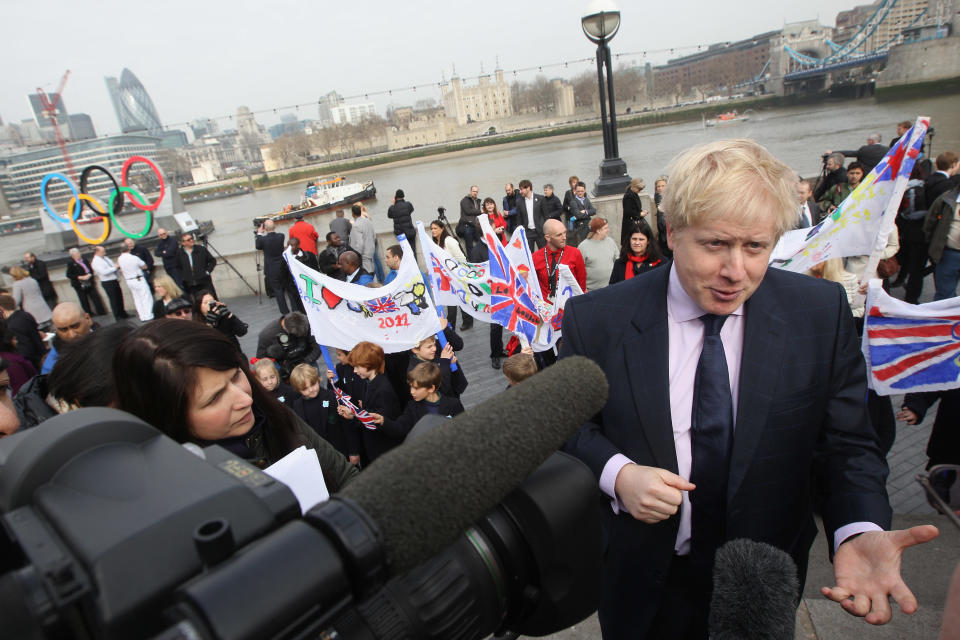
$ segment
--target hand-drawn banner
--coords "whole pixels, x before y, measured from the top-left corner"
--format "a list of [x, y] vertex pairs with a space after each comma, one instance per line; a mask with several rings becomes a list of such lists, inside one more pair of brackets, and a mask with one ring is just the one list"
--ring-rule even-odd
[[307, 267], [294, 258], [289, 249], [283, 254], [296, 284], [310, 323], [312, 332], [318, 343], [347, 350], [352, 349], [357, 342], [368, 341], [378, 344], [388, 353], [404, 351], [416, 346], [422, 339], [441, 330], [439, 319], [415, 260], [415, 255], [407, 240], [402, 240], [404, 255], [396, 277], [389, 285], [373, 288], [339, 281]]
[[893, 230], [898, 209], [929, 125], [929, 118], [920, 117], [909, 131], [892, 147], [881, 161], [836, 210], [817, 225], [809, 229], [800, 229], [788, 232], [782, 237], [771, 255], [771, 265], [795, 272], [804, 272], [820, 262], [833, 258], [873, 254], [885, 246], [888, 234]]
[[432, 289], [435, 303], [439, 306], [457, 306], [465, 312], [476, 318], [485, 322], [491, 322], [490, 313], [491, 301], [489, 275], [489, 262], [475, 263], [460, 262], [451, 256], [444, 248], [432, 241], [426, 232], [422, 222], [417, 220], [416, 224], [422, 252], [427, 263], [427, 273]]

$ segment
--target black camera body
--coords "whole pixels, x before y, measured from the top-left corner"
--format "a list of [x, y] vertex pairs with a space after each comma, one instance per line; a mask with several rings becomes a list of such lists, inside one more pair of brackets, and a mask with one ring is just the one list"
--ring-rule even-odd
[[500, 628], [540, 636], [568, 627], [595, 610], [599, 589], [599, 507], [594, 476], [581, 462], [557, 452], [449, 548], [439, 549], [433, 558], [400, 575], [392, 575], [380, 528], [355, 501], [337, 496], [302, 514], [290, 489], [218, 445], [190, 452], [147, 424], [119, 410], [79, 409], [0, 441], [0, 613], [6, 638], [196, 638], [200, 639], [323, 638], [482, 638]]

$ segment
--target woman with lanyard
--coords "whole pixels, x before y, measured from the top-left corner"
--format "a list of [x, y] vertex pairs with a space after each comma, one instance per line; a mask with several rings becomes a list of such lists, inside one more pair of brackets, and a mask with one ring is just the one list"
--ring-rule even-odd
[[665, 261], [660, 254], [659, 247], [648, 224], [642, 223], [635, 227], [629, 238], [629, 243], [623, 246], [620, 257], [614, 264], [609, 283], [611, 285], [636, 276], [662, 265]]

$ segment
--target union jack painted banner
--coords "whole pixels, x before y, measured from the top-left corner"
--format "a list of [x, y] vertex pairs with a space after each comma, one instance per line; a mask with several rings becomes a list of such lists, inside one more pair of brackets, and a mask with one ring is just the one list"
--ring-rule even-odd
[[497, 238], [485, 217], [481, 216], [480, 221], [490, 256], [489, 265], [489, 272], [491, 292], [491, 319], [512, 332], [524, 335], [530, 343], [534, 343], [538, 335], [538, 327], [543, 323], [536, 305], [528, 292], [531, 288], [528, 282], [512, 264], [501, 243]]
[[[835, 210], [813, 228], [790, 231], [783, 235], [771, 255], [771, 265], [795, 272], [805, 272], [815, 265], [828, 259], [869, 254], [872, 258], [867, 264], [866, 273], [875, 270], [878, 257], [886, 244], [888, 235], [894, 228], [897, 212], [915, 163], [921, 151], [924, 137], [929, 126], [929, 118], [919, 117], [911, 129], [901, 137], [876, 166]], [[858, 279], [865, 274], [857, 273]]]
[[374, 422], [373, 416], [368, 412], [356, 406], [352, 401], [351, 396], [347, 394], [341, 389], [333, 384], [333, 388], [338, 402], [352, 411], [356, 419], [360, 421], [368, 430], [376, 430], [377, 426]]
[[368, 301], [367, 305], [370, 311], [375, 314], [381, 314], [398, 312], [400, 309], [393, 298], [392, 296], [387, 296]]
[[912, 305], [892, 297], [883, 291], [880, 280], [871, 280], [868, 289], [862, 347], [868, 370], [868, 383], [880, 396], [913, 392], [946, 390], [960, 387], [960, 297], [918, 305]]

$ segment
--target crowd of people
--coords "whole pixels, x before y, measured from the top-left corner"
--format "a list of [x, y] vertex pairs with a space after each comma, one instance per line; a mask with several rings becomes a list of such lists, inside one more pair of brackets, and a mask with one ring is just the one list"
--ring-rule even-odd
[[[477, 186], [470, 186], [453, 229], [443, 215], [429, 224], [429, 238], [460, 262], [489, 260], [479, 220], [485, 216], [500, 243], [523, 228], [543, 299], [552, 301], [558, 294], [560, 264], [566, 266], [587, 296], [575, 298], [565, 321], [561, 354], [583, 353], [598, 361], [608, 374], [635, 386], [614, 385], [602, 424], [589, 425], [568, 448], [591, 466], [613, 504], [607, 531], [625, 531], [664, 550], [671, 614], [697, 609], [687, 622], [700, 626], [704, 587], [700, 553], [711, 554], [722, 531], [678, 512], [695, 494], [694, 511], [723, 518], [723, 499], [694, 484], [727, 483], [714, 469], [690, 468], [690, 439], [701, 417], [674, 408], [696, 397], [693, 388], [674, 389], [674, 361], [700, 383], [698, 359], [674, 352], [674, 347], [705, 352], [711, 337], [736, 343], [734, 358], [746, 357], [760, 338], [743, 329], [743, 306], [756, 290], [756, 309], [788, 288], [846, 318], [841, 324], [862, 332], [863, 257], [830, 260], [815, 266], [804, 280], [764, 274], [770, 252], [782, 232], [816, 225], [835, 210], [887, 151], [875, 134], [859, 150], [828, 152], [817, 184], [799, 178], [755, 144], [718, 145], [684, 159], [654, 181], [654, 193], [646, 196], [644, 180], [633, 179], [622, 196], [622, 225], [617, 235], [587, 196], [585, 182], [572, 175], [562, 200], [547, 183], [539, 194], [528, 179], [506, 184], [503, 198], [481, 197]], [[303, 444], [317, 452], [328, 488], [334, 492], [379, 457], [400, 444], [424, 415], [454, 416], [465, 411], [460, 399], [470, 380], [457, 356], [474, 318], [452, 306], [441, 321], [443, 342], [431, 335], [406, 352], [386, 353], [383, 346], [362, 340], [349, 350], [333, 350], [337, 361], [324, 380], [320, 373], [321, 350], [283, 256], [286, 250], [305, 265], [345, 282], [375, 286], [393, 281], [404, 254], [400, 243], [386, 247], [381, 265], [373, 223], [363, 204], [354, 204], [349, 220], [341, 210], [331, 218], [323, 247], [316, 227], [299, 217], [286, 238], [269, 218], [257, 228], [256, 249], [263, 251], [265, 279], [281, 316], [259, 330], [255, 357], [243, 353], [239, 339], [249, 327], [218, 299], [211, 275], [217, 262], [191, 232], [174, 238], [163, 228], [153, 255], [129, 239], [113, 259], [98, 245], [91, 259], [72, 248], [65, 272], [78, 301], [59, 301], [43, 261], [28, 252], [24, 266], [11, 269], [13, 288], [0, 293], [0, 434], [8, 434], [77, 407], [112, 406], [132, 413], [180, 442], [216, 443], [264, 468]], [[952, 151], [917, 166], [878, 272], [889, 290], [906, 284], [905, 300], [917, 303], [925, 275], [934, 273], [937, 300], [955, 296], [960, 275], [960, 158]], [[868, 491], [882, 491], [882, 465], [895, 431], [893, 406], [871, 392], [862, 407], [848, 406], [852, 437], [870, 456], [868, 472], [881, 475]], [[943, 400], [928, 454], [931, 461], [960, 463], [960, 438], [948, 430], [957, 423], [958, 392], [908, 395], [895, 418], [915, 424], [938, 397]], [[661, 606], [633, 608], [613, 593], [635, 593], [642, 567], [632, 577], [608, 566], [604, 629], [673, 629]], [[514, 338], [505, 344], [502, 325], [490, 323], [490, 360], [512, 386], [553, 363], [556, 352], [534, 353]], [[687, 440], [671, 454], [635, 441], [634, 426], [671, 414]], [[398, 188], [387, 215], [416, 253], [413, 206]], [[817, 352], [825, 358], [842, 358], [861, 380], [844, 380], [852, 395], [866, 390], [853, 332], [839, 353]], [[671, 384], [662, 383], [663, 407], [641, 407], [641, 379], [668, 372]], [[804, 559], [810, 539], [783, 541], [760, 525], [744, 528]], [[802, 410], [812, 425], [826, 423], [819, 413], [833, 388], [823, 382]], [[624, 324], [654, 328], [660, 320], [638, 300], [661, 299], [656, 314], [670, 309], [670, 324], [636, 338]], [[699, 165], [724, 154], [734, 170], [726, 184]], [[683, 324], [705, 312], [723, 318], [714, 332]], [[798, 331], [819, 346], [816, 327], [836, 319], [826, 313]], [[809, 284], [814, 278], [841, 283], [847, 302], [830, 301], [832, 288]], [[637, 358], [603, 348], [622, 332]], [[97, 280], [106, 293], [114, 323], [101, 326], [92, 318], [109, 313], [94, 286]], [[134, 298], [139, 325], [126, 315], [120, 277]], [[888, 527], [888, 517], [881, 507], [863, 512], [861, 520]], [[797, 495], [809, 494], [807, 467], [792, 475]], [[626, 568], [637, 564], [623, 559], [637, 550], [623, 538], [614, 554]], [[757, 203], [738, 208], [725, 205], [739, 200], [743, 189], [754, 189]], [[796, 432], [792, 447], [803, 452], [814, 440]], [[784, 510], [783, 521], [805, 530], [806, 520]], [[816, 495], [819, 509], [831, 509], [830, 496]], [[681, 594], [684, 582], [697, 585], [692, 599]], [[747, 257], [731, 266], [725, 262], [732, 251]], [[732, 371], [726, 395], [742, 384]], [[845, 467], [833, 480], [842, 484], [853, 471]], [[800, 423], [792, 418], [784, 423], [784, 436]], [[155, 272], [154, 257], [161, 259], [163, 272]]]

